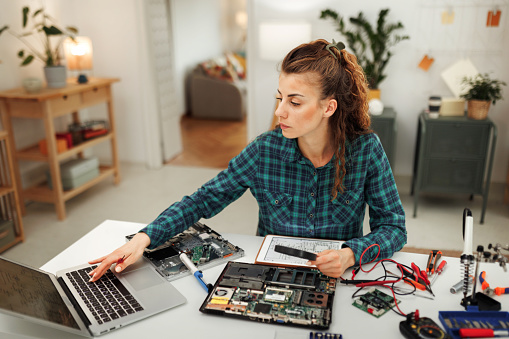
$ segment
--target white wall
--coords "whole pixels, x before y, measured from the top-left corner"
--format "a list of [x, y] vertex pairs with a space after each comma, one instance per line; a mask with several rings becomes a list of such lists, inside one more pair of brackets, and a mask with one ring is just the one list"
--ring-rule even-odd
[[183, 114], [188, 108], [188, 99], [185, 97], [187, 84], [186, 80], [187, 76], [197, 64], [210, 58], [220, 56], [223, 50], [221, 32], [221, 10], [220, 0], [171, 0], [174, 32], [174, 39], [176, 48], [175, 53], [175, 61], [178, 83], [177, 83], [179, 102], [179, 109]]
[[[426, 107], [428, 95], [453, 96], [440, 77], [440, 73], [447, 67], [461, 57], [470, 57], [480, 72], [492, 72], [498, 78], [509, 83], [509, 64], [507, 63], [509, 51], [509, 34], [502, 34], [503, 43], [498, 52], [487, 53], [480, 47], [473, 53], [437, 50], [429, 47], [423, 35], [432, 23], [423, 22], [420, 12], [423, 4], [439, 6], [440, 2], [433, 1], [377, 0], [350, 1], [326, 0], [307, 1], [303, 0], [257, 0], [248, 2], [249, 18], [248, 57], [249, 86], [249, 139], [267, 130], [271, 120], [275, 102], [274, 95], [278, 85], [277, 63], [260, 60], [257, 51], [258, 38], [257, 30], [260, 23], [266, 21], [299, 21], [306, 20], [312, 24], [312, 38], [341, 39], [340, 33], [336, 32], [332, 22], [319, 19], [321, 10], [328, 8], [334, 9], [347, 18], [362, 11], [371, 22], [375, 22], [380, 8], [390, 8], [389, 18], [390, 22], [401, 21], [405, 27], [404, 32], [412, 38], [401, 43], [394, 48], [394, 55], [387, 68], [388, 78], [381, 84], [382, 100], [385, 105], [394, 107], [398, 114], [397, 121], [397, 148], [395, 172], [400, 175], [411, 175], [418, 115]], [[497, 102], [488, 115], [498, 126], [498, 138], [492, 180], [496, 182], [505, 182], [509, 155], [509, 87], [504, 87], [505, 100]], [[421, 71], [417, 66], [424, 54], [432, 52], [436, 60], [428, 72]], [[473, 37], [464, 36], [464, 43], [482, 46], [482, 41]], [[456, 23], [461, 24], [461, 8], [456, 8]], [[500, 20], [504, 26], [502, 32], [507, 33], [507, 20]], [[440, 36], [436, 38], [447, 43], [446, 37]], [[466, 5], [477, 3], [473, 1], [465, 1]], [[452, 44], [459, 42], [451, 40]]]

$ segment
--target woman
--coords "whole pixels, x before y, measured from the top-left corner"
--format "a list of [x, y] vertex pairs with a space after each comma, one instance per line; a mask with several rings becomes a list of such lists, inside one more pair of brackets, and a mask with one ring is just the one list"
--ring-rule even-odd
[[[172, 205], [150, 224], [139, 232], [132, 240], [108, 255], [90, 262], [94, 264], [101, 263], [91, 274], [94, 282], [114, 263], [125, 257], [115, 269], [119, 272], [140, 258], [145, 247], [154, 248], [200, 219], [214, 216], [249, 189], [259, 204], [259, 218], [258, 231], [261, 236], [268, 234], [346, 240], [342, 249], [322, 251], [313, 262], [322, 273], [337, 278], [349, 267], [358, 264], [364, 251], [363, 263], [373, 259], [380, 249], [380, 257], [389, 257], [406, 243], [405, 217], [389, 163], [377, 136], [369, 130], [370, 122], [368, 111], [366, 79], [354, 56], [346, 51], [342, 43], [329, 43], [323, 39], [298, 46], [283, 59], [279, 81], [278, 96], [279, 104], [275, 113], [279, 121], [279, 127], [258, 137], [230, 162], [227, 168], [191, 195]], [[371, 233], [363, 236], [363, 223], [366, 203], [369, 208]], [[372, 244], [378, 244], [379, 248], [375, 246], [365, 251]]]

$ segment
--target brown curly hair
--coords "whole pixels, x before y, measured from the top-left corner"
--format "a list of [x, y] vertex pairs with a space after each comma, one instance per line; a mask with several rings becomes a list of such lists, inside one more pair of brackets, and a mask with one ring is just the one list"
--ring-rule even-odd
[[371, 132], [370, 127], [370, 117], [368, 111], [368, 84], [362, 67], [358, 64], [355, 56], [344, 49], [340, 50], [334, 47], [330, 48], [331, 52], [325, 48], [330, 43], [323, 39], [319, 39], [299, 46], [288, 53], [281, 64], [281, 72], [288, 74], [299, 74], [311, 72], [317, 75], [321, 86], [322, 100], [332, 98], [336, 100], [338, 105], [336, 111], [329, 119], [331, 138], [335, 151], [334, 158], [340, 160], [335, 162], [335, 181], [331, 193], [333, 201], [337, 196], [338, 192], [342, 193], [344, 189], [343, 181], [346, 173], [345, 161], [346, 141], [353, 141], [357, 136]]

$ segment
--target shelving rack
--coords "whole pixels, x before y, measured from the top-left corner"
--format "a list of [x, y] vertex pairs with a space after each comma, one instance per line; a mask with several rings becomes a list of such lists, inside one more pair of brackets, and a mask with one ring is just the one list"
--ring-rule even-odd
[[8, 134], [6, 131], [0, 131], [0, 220], [8, 220], [12, 222], [12, 226], [4, 227], [0, 232], [0, 253], [20, 242], [24, 241], [24, 233], [21, 215], [19, 199], [16, 186], [13, 175], [13, 165], [10, 148]]
[[[120, 182], [119, 164], [117, 151], [115, 121], [111, 85], [120, 80], [113, 78], [91, 78], [87, 84], [78, 84], [76, 79], [69, 79], [66, 87], [57, 89], [46, 88], [35, 94], [29, 94], [22, 88], [0, 92], [0, 111], [4, 127], [9, 132], [11, 150], [15, 160], [13, 164], [16, 181], [21, 202], [28, 200], [50, 203], [55, 205], [57, 215], [59, 220], [66, 219], [65, 202], [109, 177], [113, 176], [115, 185]], [[54, 119], [71, 113], [73, 122], [80, 123], [79, 110], [96, 105], [106, 103], [109, 126], [109, 132], [105, 135], [81, 143], [61, 153], [57, 153]], [[83, 157], [83, 150], [109, 141], [111, 145], [111, 151], [112, 165], [100, 165], [100, 173], [98, 177], [76, 188], [64, 191], [62, 186], [60, 168], [60, 162], [75, 156]], [[44, 123], [45, 135], [48, 151], [47, 156], [41, 153], [37, 144], [21, 149], [16, 149], [13, 133], [12, 122], [13, 118], [20, 119], [39, 119]], [[44, 162], [48, 163], [53, 189], [46, 183], [27, 188], [23, 190], [21, 184], [21, 178], [18, 161], [21, 160]], [[24, 213], [24, 206], [22, 202], [20, 210]]]

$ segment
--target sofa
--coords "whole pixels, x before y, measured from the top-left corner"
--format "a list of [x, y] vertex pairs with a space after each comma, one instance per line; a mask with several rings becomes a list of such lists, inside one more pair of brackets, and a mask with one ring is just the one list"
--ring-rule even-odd
[[230, 53], [223, 56], [200, 63], [192, 72], [190, 76], [189, 86], [190, 96], [190, 112], [192, 117], [207, 119], [230, 120], [235, 120], [239, 121], [244, 119], [246, 112], [246, 87], [245, 68], [239, 60], [239, 56]]

